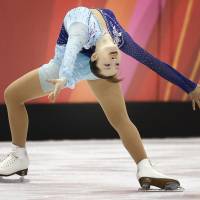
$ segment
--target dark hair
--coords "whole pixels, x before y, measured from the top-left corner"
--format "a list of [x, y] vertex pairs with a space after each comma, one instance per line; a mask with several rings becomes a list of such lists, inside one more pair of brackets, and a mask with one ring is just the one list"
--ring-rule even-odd
[[108, 80], [109, 82], [116, 83], [120, 82], [124, 79], [122, 78], [123, 79], [119, 79], [115, 76], [117, 75], [109, 76], [105, 76], [100, 73], [100, 69], [98, 68], [96, 64], [98, 63], [95, 61], [91, 61], [91, 58], [89, 62], [90, 66], [91, 72], [96, 76], [100, 78]]

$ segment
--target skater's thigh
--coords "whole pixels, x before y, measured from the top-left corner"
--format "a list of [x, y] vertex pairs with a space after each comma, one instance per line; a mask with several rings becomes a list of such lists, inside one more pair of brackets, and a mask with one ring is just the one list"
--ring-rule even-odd
[[44, 89], [42, 89], [39, 77], [39, 68], [37, 68], [23, 75], [14, 81], [10, 84], [9, 84], [4, 93], [5, 101], [13, 101], [22, 103], [28, 100], [29, 100], [47, 95], [49, 93], [42, 90]]
[[102, 79], [97, 79], [99, 80], [87, 80], [89, 86], [93, 92], [101, 106], [106, 116], [111, 123], [116, 126], [116, 125], [125, 120], [127, 120], [130, 118], [129, 117], [127, 113], [125, 102], [122, 92], [120, 83], [112, 83], [106, 80]]

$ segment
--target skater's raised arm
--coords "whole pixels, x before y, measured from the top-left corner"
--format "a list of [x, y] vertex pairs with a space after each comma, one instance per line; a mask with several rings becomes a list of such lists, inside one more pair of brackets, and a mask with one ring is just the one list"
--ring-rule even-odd
[[154, 71], [167, 80], [178, 86], [186, 92], [189, 93], [193, 91], [197, 86], [198, 85], [187, 78], [168, 64], [159, 60], [141, 47], [135, 42], [127, 32], [125, 32], [124, 35], [125, 44], [120, 48], [123, 52], [139, 61], [140, 62], [149, 67], [150, 69]]
[[[61, 66], [59, 72], [59, 79], [65, 80], [65, 87], [68, 86], [68, 87], [73, 85], [75, 84], [72, 77], [73, 75], [74, 64], [78, 53], [79, 53], [88, 40], [88, 28], [86, 25], [79, 23], [75, 23], [71, 25], [68, 32], [69, 35], [67, 43], [65, 48], [65, 52], [62, 61]], [[71, 81], [67, 83], [67, 81]]]
[[[55, 102], [56, 99], [62, 89], [66, 87], [73, 88], [74, 88], [76, 81], [73, 75], [74, 66], [77, 55], [81, 50], [88, 40], [88, 27], [81, 23], [77, 22], [72, 24], [69, 28], [68, 34], [65, 30], [64, 25], [62, 27], [60, 33], [55, 50], [55, 55], [53, 60], [59, 64], [60, 66], [59, 73], [59, 77], [58, 79], [54, 79], [48, 80], [47, 81], [53, 84], [54, 84], [54, 91], [53, 91], [49, 93], [48, 97], [51, 102]], [[64, 49], [64, 53], [62, 53], [63, 51], [63, 47]]]

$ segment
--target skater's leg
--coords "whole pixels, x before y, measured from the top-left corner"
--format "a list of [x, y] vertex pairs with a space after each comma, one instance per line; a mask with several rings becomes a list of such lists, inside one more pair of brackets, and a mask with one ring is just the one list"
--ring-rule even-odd
[[27, 175], [29, 163], [29, 159], [27, 151], [25, 146], [27, 134], [28, 126], [28, 117], [26, 109], [24, 103], [29, 100], [33, 99], [47, 95], [54, 90], [54, 85], [46, 81], [49, 79], [57, 79], [59, 75], [59, 65], [52, 60], [48, 63], [43, 65], [37, 69], [31, 71], [16, 80], [7, 87], [4, 93], [5, 102], [7, 107], [8, 114], [10, 127], [12, 136], [12, 149], [11, 151], [0, 164], [0, 176], [9, 176], [15, 174], [17, 174], [23, 177], [23, 176]]
[[113, 127], [118, 133], [124, 145], [130, 154], [137, 164], [137, 177], [139, 182], [142, 187], [146, 185], [148, 186], [153, 185], [162, 188], [171, 188], [176, 189], [181, 184], [177, 180], [160, 173], [153, 168], [150, 163], [148, 159], [138, 131], [134, 124], [130, 120], [127, 112], [124, 99], [122, 95], [121, 88], [119, 83], [111, 83], [102, 79], [97, 80], [88, 80], [88, 83], [105, 113], [106, 116], [110, 123]]
[[7, 107], [8, 116], [9, 120], [10, 128], [12, 136], [12, 143], [19, 146], [24, 147], [25, 147], [26, 137], [27, 139], [28, 122], [28, 118], [27, 111], [24, 104], [25, 101], [47, 95], [47, 93], [42, 90], [39, 78], [38, 68], [27, 73], [10, 84], [5, 90], [4, 95], [5, 103]]
[[127, 113], [126, 107], [124, 99], [122, 95], [121, 88], [119, 83], [112, 83], [102, 79], [97, 79], [99, 80], [89, 80], [87, 81], [90, 87], [95, 95], [103, 110], [108, 120], [112, 126], [118, 133], [125, 147], [135, 161], [137, 163], [143, 159], [147, 158], [147, 156], [143, 145], [141, 139], [140, 135], [136, 127], [132, 122], [129, 117]]

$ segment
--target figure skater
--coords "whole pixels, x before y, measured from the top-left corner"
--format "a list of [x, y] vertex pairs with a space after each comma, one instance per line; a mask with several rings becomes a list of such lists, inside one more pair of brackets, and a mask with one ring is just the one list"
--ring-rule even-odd
[[137, 44], [123, 28], [119, 23], [111, 10], [107, 9], [91, 9], [84, 7], [77, 7], [66, 13], [57, 42], [55, 49], [55, 55], [49, 62], [26, 74], [13, 82], [5, 89], [4, 96], [8, 114], [12, 138], [11, 151], [0, 163], [0, 176], [9, 176], [15, 174], [22, 176], [27, 175], [29, 160], [26, 148], [26, 142], [28, 126], [28, 115], [24, 103], [29, 100], [48, 95], [49, 100], [53, 103], [63, 88], [74, 88], [76, 83], [82, 80], [86, 80], [102, 108], [109, 122], [119, 135], [123, 144], [137, 165], [137, 178], [142, 188], [149, 189], [151, 185], [163, 189], [175, 190], [180, 187], [180, 182], [173, 178], [165, 175], [155, 169], [152, 165], [145, 151], [139, 132], [128, 116], [119, 81], [123, 80], [117, 77], [120, 61], [120, 50], [130, 56], [142, 63], [154, 71], [167, 80], [178, 86], [188, 94], [192, 101], [194, 111], [196, 103], [200, 109], [200, 86], [188, 79], [169, 65], [156, 58]]

